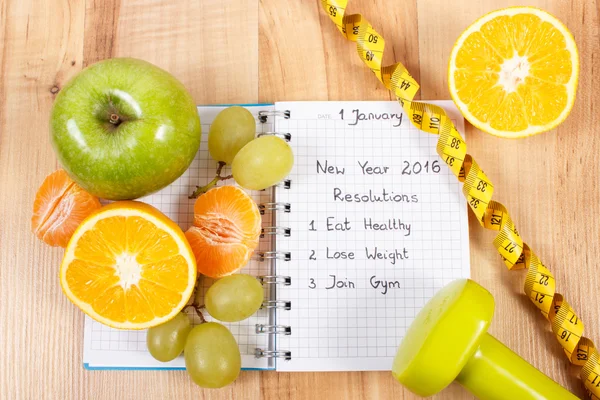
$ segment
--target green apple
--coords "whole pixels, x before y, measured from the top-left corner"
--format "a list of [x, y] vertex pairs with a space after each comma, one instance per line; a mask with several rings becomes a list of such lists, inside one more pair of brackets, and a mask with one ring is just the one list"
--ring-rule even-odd
[[201, 136], [200, 121], [194, 101], [181, 83], [167, 72], [145, 61], [129, 58], [117, 58], [102, 61], [87, 67], [65, 85], [58, 95], [52, 109], [50, 127], [53, 146], [61, 163], [72, 179], [89, 192], [99, 197], [112, 200], [133, 199], [152, 193], [166, 186], [182, 175], [189, 166], [198, 150]]

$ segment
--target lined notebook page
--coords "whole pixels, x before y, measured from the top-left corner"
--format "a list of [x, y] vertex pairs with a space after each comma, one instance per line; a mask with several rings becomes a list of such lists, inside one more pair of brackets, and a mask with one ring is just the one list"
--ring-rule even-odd
[[[99, 323], [86, 316], [84, 340], [84, 366], [89, 369], [124, 369], [153, 368], [181, 369], [185, 367], [183, 355], [168, 363], [162, 363], [156, 360], [148, 353], [146, 345], [146, 331], [125, 331], [110, 328]], [[199, 185], [207, 184], [215, 176], [216, 164], [208, 152], [207, 139], [210, 125], [218, 113], [226, 107], [214, 106], [198, 107], [202, 128], [202, 137], [199, 151], [189, 169], [176, 181], [162, 190], [140, 200], [155, 206], [178, 224], [185, 232], [192, 223], [194, 200], [188, 199], [188, 195]], [[269, 335], [256, 333], [256, 324], [269, 324], [269, 310], [259, 310], [257, 314], [246, 320], [238, 323], [225, 324], [231, 331], [237, 340], [242, 356], [242, 368], [263, 369], [272, 368], [274, 364], [265, 358], [259, 359], [254, 357], [255, 348], [269, 349]], [[270, 262], [260, 262], [252, 260], [240, 272], [256, 275], [270, 275]], [[257, 203], [271, 202], [271, 191], [249, 192]], [[271, 105], [246, 107], [256, 119], [259, 111], [274, 109]], [[260, 240], [258, 251], [271, 251], [270, 236]], [[257, 119], [257, 132], [265, 132], [274, 130], [271, 121], [265, 124], [259, 123]], [[204, 277], [201, 282], [201, 289], [204, 293], [212, 283], [212, 279]], [[272, 225], [270, 212], [263, 215], [263, 227]], [[190, 310], [189, 314], [195, 324], [200, 322], [194, 312]], [[231, 171], [225, 168], [225, 176]], [[233, 180], [226, 183], [233, 184]]]
[[[276, 362], [279, 371], [318, 371], [389, 370], [401, 339], [417, 312], [436, 291], [454, 279], [470, 276], [467, 209], [458, 181], [436, 154], [437, 137], [414, 129], [397, 102], [284, 102], [275, 104], [277, 110], [291, 110], [291, 119], [277, 118], [276, 131], [291, 133], [295, 164], [291, 175], [292, 185], [290, 190], [276, 190], [277, 201], [291, 203], [291, 212], [278, 214], [277, 225], [291, 227], [291, 237], [277, 239], [278, 251], [291, 251], [291, 262], [277, 261], [277, 275], [291, 275], [292, 286], [278, 286], [278, 300], [291, 300], [292, 310], [277, 312], [277, 324], [292, 326], [292, 335], [277, 337], [277, 349], [292, 351], [292, 360]], [[463, 132], [463, 120], [451, 101], [435, 102], [445, 108], [452, 117], [459, 131]]]

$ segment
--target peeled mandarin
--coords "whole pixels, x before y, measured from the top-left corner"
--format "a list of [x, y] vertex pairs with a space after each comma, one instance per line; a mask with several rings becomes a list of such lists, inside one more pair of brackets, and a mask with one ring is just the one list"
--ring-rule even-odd
[[199, 273], [214, 278], [230, 275], [246, 265], [258, 245], [261, 231], [261, 216], [257, 205], [251, 197], [243, 190], [234, 186], [224, 186], [211, 189], [196, 200], [194, 208], [194, 219], [193, 226], [188, 229], [185, 234], [195, 255]]
[[98, 198], [88, 193], [73, 181], [64, 170], [60, 169], [47, 176], [38, 190], [34, 202], [31, 223], [32, 230], [39, 239], [52, 246], [66, 247], [69, 240], [82, 221], [93, 212], [101, 207]]

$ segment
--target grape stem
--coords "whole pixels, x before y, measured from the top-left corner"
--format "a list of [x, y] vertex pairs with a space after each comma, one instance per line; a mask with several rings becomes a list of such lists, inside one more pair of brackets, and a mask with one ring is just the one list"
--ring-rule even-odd
[[202, 305], [201, 306], [195, 307], [194, 308], [194, 309], [196, 313], [200, 319], [201, 320], [200, 324], [205, 323], [207, 322], [201, 310], [206, 306]]
[[231, 179], [233, 178], [233, 175], [221, 176], [222, 169], [226, 164], [225, 162], [219, 161], [218, 166], [216, 171], [216, 175], [214, 179], [206, 185], [202, 186], [196, 186], [196, 190], [187, 198], [193, 199], [198, 197], [202, 194], [206, 193], [210, 189], [213, 187], [220, 181]]
[[192, 307], [200, 319], [202, 324], [207, 322], [202, 312], [206, 305], [200, 305], [201, 292], [200, 287], [200, 278], [198, 278], [195, 285], [194, 290], [191, 297], [192, 301], [187, 304], [183, 309], [183, 311], [187, 311], [188, 308]]
[[193, 303], [195, 304], [189, 304], [184, 307], [183, 311], [187, 312], [187, 309], [191, 307], [191, 309], [192, 307], [200, 319], [202, 321], [199, 323], [205, 323], [207, 322], [202, 312], [202, 311], [205, 307], [205, 305], [200, 305]]

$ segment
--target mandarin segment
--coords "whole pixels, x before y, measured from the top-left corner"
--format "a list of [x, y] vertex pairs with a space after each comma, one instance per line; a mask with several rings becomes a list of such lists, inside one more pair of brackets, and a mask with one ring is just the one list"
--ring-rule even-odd
[[84, 220], [74, 234], [66, 250], [61, 267], [61, 285], [68, 298], [90, 316], [100, 322], [113, 327], [123, 329], [143, 329], [158, 325], [174, 317], [185, 305], [192, 293], [196, 279], [196, 265], [194, 255], [180, 228], [154, 207], [138, 202], [124, 201], [110, 204]]
[[244, 240], [246, 235], [239, 226], [230, 219], [222, 217], [221, 214], [210, 212], [203, 215], [196, 215], [194, 219], [194, 225], [198, 227], [198, 230], [202, 232], [207, 239], [215, 244], [219, 244], [238, 243]]
[[69, 240], [81, 222], [89, 215], [101, 207], [99, 200], [94, 196], [88, 193], [71, 180], [63, 169], [54, 172], [47, 176], [38, 190], [34, 202], [31, 223], [32, 230], [39, 239], [52, 246], [66, 247]]
[[258, 207], [252, 198], [243, 190], [234, 186], [225, 186], [212, 189], [198, 198], [194, 206], [194, 223], [185, 234], [195, 255], [199, 273], [215, 278], [232, 274], [244, 266], [249, 260], [258, 244], [261, 230], [261, 219]]
[[234, 225], [242, 232], [248, 236], [254, 237], [260, 229], [261, 224], [260, 213], [256, 205], [250, 196], [242, 190], [234, 186], [223, 186], [209, 191], [198, 199], [195, 203], [194, 208], [194, 225], [201, 226], [208, 220], [221, 218], [224, 220], [234, 221]]
[[34, 202], [33, 213], [31, 221], [33, 232], [43, 241], [43, 237], [46, 232], [42, 227], [51, 216], [52, 213], [68, 190], [75, 184], [68, 176], [64, 170], [58, 170], [48, 175], [44, 180], [37, 192]]
[[253, 253], [254, 248], [248, 246], [240, 241], [236, 243], [216, 243], [207, 237], [205, 231], [198, 227], [192, 226], [185, 233], [187, 239], [195, 255], [197, 264], [198, 271], [204, 275], [214, 278], [217, 278], [232, 274], [244, 266], [250, 259]]
[[65, 170], [60, 169], [47, 175], [42, 184], [38, 190], [34, 203], [37, 207], [38, 213], [33, 217], [45, 219], [46, 217], [56, 205], [60, 199], [74, 183], [69, 177]]

